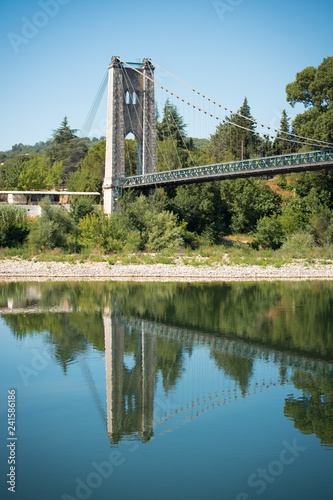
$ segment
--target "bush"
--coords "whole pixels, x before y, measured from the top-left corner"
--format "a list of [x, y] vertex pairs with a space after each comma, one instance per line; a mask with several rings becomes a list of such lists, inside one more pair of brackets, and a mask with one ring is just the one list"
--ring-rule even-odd
[[262, 248], [266, 249], [271, 248], [275, 250], [281, 246], [283, 239], [284, 234], [282, 226], [278, 216], [273, 217], [264, 217], [258, 221], [257, 226], [257, 230], [255, 236], [256, 241]]
[[309, 213], [305, 204], [302, 200], [292, 200], [284, 207], [281, 214], [279, 218], [284, 234], [287, 235], [292, 234], [301, 230], [305, 230], [309, 223]]
[[125, 245], [127, 233], [125, 228], [122, 223], [120, 214], [116, 213], [108, 217], [102, 212], [87, 215], [79, 221], [80, 237], [80, 241], [83, 246], [90, 247], [98, 247], [107, 252], [117, 252], [122, 250]]
[[36, 250], [41, 250], [45, 248], [50, 249], [57, 247], [70, 251], [76, 251], [79, 249], [78, 240], [78, 227], [74, 221], [66, 211], [60, 206], [52, 207], [49, 198], [44, 198], [40, 204], [42, 211], [41, 215], [34, 220], [28, 239], [30, 246]]
[[87, 196], [74, 196], [70, 206], [70, 213], [74, 220], [78, 223], [80, 219], [85, 217], [88, 214], [92, 213], [94, 209], [94, 201], [93, 197]]
[[147, 214], [148, 216], [146, 223], [146, 229], [148, 237], [147, 240], [146, 249], [151, 252], [158, 252], [164, 249], [177, 250], [182, 246], [184, 246], [184, 241], [183, 236], [185, 232], [186, 223], [177, 226], [178, 218], [172, 212], [164, 211], [157, 214]]
[[282, 246], [281, 250], [284, 252], [295, 253], [299, 254], [301, 250], [305, 249], [310, 249], [315, 247], [315, 239], [313, 235], [309, 232], [304, 230], [300, 230], [300, 231], [288, 236]]
[[281, 187], [283, 189], [287, 189], [287, 185], [288, 186], [286, 178], [284, 174], [279, 174], [276, 182], [277, 186]]
[[133, 200], [127, 199], [123, 201], [122, 209], [108, 217], [101, 212], [88, 215], [79, 221], [80, 241], [85, 247], [98, 247], [107, 252], [116, 252], [123, 251], [127, 253], [131, 253], [141, 250], [156, 252], [166, 249], [171, 249], [175, 250], [184, 245], [184, 237], [186, 233], [186, 222], [179, 223], [176, 215], [171, 212], [162, 209], [164, 202], [156, 196], [149, 199], [141, 196]]
[[0, 247], [14, 247], [22, 244], [25, 240], [29, 232], [28, 227], [26, 213], [25, 209], [21, 207], [3, 205], [5, 206], [0, 206]]

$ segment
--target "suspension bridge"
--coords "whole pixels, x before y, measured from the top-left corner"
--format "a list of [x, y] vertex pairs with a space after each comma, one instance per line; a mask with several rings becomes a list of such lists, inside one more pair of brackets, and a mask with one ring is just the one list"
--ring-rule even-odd
[[162, 172], [126, 177], [118, 180], [117, 186], [123, 189], [142, 187], [162, 187], [170, 185], [175, 185], [215, 181], [226, 179], [250, 177], [251, 176], [256, 176], [282, 174], [305, 170], [319, 170], [325, 168], [333, 168], [333, 150], [324, 150], [320, 151], [316, 151], [283, 155], [213, 164], [201, 166], [178, 169]]
[[[162, 68], [150, 59], [145, 59], [140, 63], [125, 62], [117, 56], [113, 56], [108, 72], [108, 94], [105, 173], [103, 188], [105, 213], [112, 213], [116, 208], [116, 202], [126, 188], [143, 190], [158, 187], [214, 181], [255, 176], [272, 175], [333, 168], [333, 143], [302, 136], [288, 130], [281, 130], [261, 123], [248, 116], [232, 110], [216, 101]], [[237, 131], [237, 144], [240, 144], [239, 160], [227, 161], [198, 165], [194, 161], [179, 124], [175, 121], [166, 125], [177, 130], [178, 138], [189, 159], [189, 166], [183, 166], [175, 140], [171, 146], [174, 157], [171, 161], [165, 158], [166, 148], [157, 141], [155, 88], [171, 98], [208, 119], [217, 121], [219, 125], [227, 125]], [[136, 175], [126, 175], [124, 140], [131, 133], [137, 141]], [[155, 67], [192, 91], [193, 98], [186, 98], [157, 81], [154, 75]], [[272, 156], [265, 155], [265, 141], [275, 141], [290, 145], [291, 153]], [[107, 83], [106, 74], [83, 128], [84, 133], [88, 132]], [[244, 155], [244, 138], [245, 134], [253, 139], [256, 146], [252, 146], [251, 154]], [[168, 170], [157, 171], [157, 157], [162, 157]], [[221, 115], [221, 110], [231, 113], [229, 118]], [[176, 163], [179, 168], [174, 168]]]

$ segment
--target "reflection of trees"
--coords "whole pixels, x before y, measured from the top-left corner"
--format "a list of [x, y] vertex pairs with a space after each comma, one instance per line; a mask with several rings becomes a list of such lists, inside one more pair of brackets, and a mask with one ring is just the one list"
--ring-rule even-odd
[[231, 354], [227, 353], [222, 353], [215, 349], [211, 349], [211, 356], [215, 361], [216, 365], [224, 371], [224, 373], [233, 379], [237, 382], [242, 392], [244, 397], [253, 372], [253, 359], [245, 358]]
[[7, 315], [3, 318], [16, 337], [21, 338], [27, 335], [32, 336], [37, 333], [44, 334], [46, 342], [54, 348], [53, 354], [66, 373], [67, 365], [76, 358], [78, 354], [86, 350], [88, 344], [104, 352], [104, 335], [101, 314], [97, 312], [88, 314], [81, 312], [74, 313], [36, 314], [19, 314]]
[[122, 315], [135, 317], [222, 334], [226, 334], [262, 342], [266, 345], [280, 346], [284, 349], [299, 349], [327, 356], [333, 351], [333, 317], [331, 313], [333, 306], [333, 284], [329, 282], [259, 283], [206, 284], [170, 283], [109, 283], [18, 283], [0, 284], [0, 307], [7, 307], [7, 301], [9, 297], [22, 306], [27, 299], [30, 290], [34, 289], [33, 300], [46, 309], [59, 304], [67, 304], [75, 311], [83, 311], [87, 314], [98, 311], [103, 311], [105, 307]]
[[292, 395], [285, 400], [284, 412], [285, 416], [294, 421], [294, 426], [300, 430], [303, 434], [314, 434], [320, 439], [323, 444], [333, 446], [333, 379], [321, 376], [314, 376], [313, 374], [296, 371], [291, 380], [296, 388], [303, 391], [303, 396], [297, 399]]
[[156, 368], [161, 371], [164, 390], [167, 392], [175, 386], [183, 371], [183, 366], [185, 351], [183, 343], [178, 341], [171, 341], [168, 339], [156, 337]]
[[[114, 282], [100, 283], [59, 282], [55, 283], [0, 283], [0, 308], [7, 308], [9, 298], [14, 308], [35, 305], [45, 310], [45, 314], [4, 315], [4, 319], [15, 335], [19, 336], [39, 332], [49, 332], [49, 341], [54, 343], [59, 351], [59, 358], [66, 365], [66, 359], [70, 360], [88, 344], [102, 351], [104, 346], [102, 315], [105, 308], [116, 315], [146, 319], [166, 324], [238, 338], [259, 343], [266, 348], [272, 347], [287, 351], [302, 351], [317, 358], [331, 359], [333, 348], [333, 317], [331, 313], [333, 305], [333, 284], [329, 282], [259, 283], [196, 284], [180, 283], [118, 283]], [[161, 340], [160, 357], [165, 349], [164, 361], [157, 361], [162, 372], [165, 388], [172, 387], [182, 371], [184, 344], [180, 343], [166, 349], [166, 343]], [[219, 366], [236, 379], [241, 387], [245, 387], [251, 372], [250, 362], [212, 352]], [[49, 308], [57, 306], [68, 307], [68, 313], [47, 314]], [[133, 352], [134, 346], [129, 344], [124, 351]]]

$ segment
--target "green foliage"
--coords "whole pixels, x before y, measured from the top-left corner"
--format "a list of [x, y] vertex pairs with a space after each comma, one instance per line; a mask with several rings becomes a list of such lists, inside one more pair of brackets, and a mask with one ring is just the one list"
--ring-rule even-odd
[[176, 169], [183, 168], [188, 166], [189, 152], [185, 149], [177, 146], [177, 142], [171, 137], [167, 137], [162, 141], [157, 142], [157, 149], [156, 153], [157, 161], [157, 171], [173, 170]]
[[0, 247], [14, 247], [21, 244], [25, 241], [28, 234], [28, 227], [26, 213], [25, 209], [21, 207], [13, 206], [4, 206], [0, 205]]
[[54, 131], [53, 134], [53, 141], [57, 144], [59, 144], [67, 142], [77, 137], [76, 134], [77, 130], [73, 129], [70, 129], [67, 117], [65, 116], [59, 128]]
[[257, 225], [257, 229], [255, 235], [256, 240], [261, 247], [265, 249], [268, 248], [276, 249], [280, 247], [282, 243], [284, 234], [282, 226], [280, 220], [276, 215], [272, 217], [264, 217], [258, 221]]
[[48, 198], [44, 198], [40, 204], [42, 211], [41, 215], [35, 219], [31, 226], [31, 230], [28, 239], [30, 246], [36, 250], [41, 250], [45, 248], [52, 249], [56, 247], [71, 251], [75, 251], [79, 249], [78, 240], [78, 228], [73, 219], [61, 206], [51, 206], [50, 200]]
[[0, 180], [2, 187], [6, 190], [17, 190], [20, 175], [24, 168], [24, 163], [30, 160], [29, 154], [23, 156], [19, 155], [15, 155], [5, 161], [3, 165], [0, 166]]
[[283, 207], [282, 212], [279, 216], [279, 220], [281, 224], [284, 234], [288, 235], [298, 231], [304, 229], [308, 226], [309, 222], [309, 213], [307, 210], [306, 204], [301, 200], [297, 199], [295, 200], [291, 200], [287, 205]]
[[170, 201], [170, 209], [178, 215], [180, 220], [184, 220], [187, 224], [188, 231], [199, 235], [206, 233], [208, 241], [212, 243], [217, 241], [219, 236], [226, 233], [226, 229], [225, 216], [227, 209], [226, 205], [220, 196], [220, 188], [219, 183], [205, 183], [203, 184], [194, 184], [186, 186], [179, 186], [176, 190], [175, 195]]
[[52, 163], [57, 162], [62, 162], [64, 170], [64, 178], [67, 180], [70, 174], [76, 170], [79, 166], [84, 157], [88, 154], [89, 140], [86, 138], [80, 138], [76, 136], [76, 130], [70, 128], [68, 125], [67, 117], [65, 117], [59, 128], [53, 132], [53, 141], [51, 147], [46, 151]]
[[64, 169], [64, 179], [68, 179], [69, 175], [77, 169], [82, 161], [88, 153], [88, 139], [74, 138], [67, 142], [57, 143], [50, 147], [47, 153], [52, 163], [55, 162], [62, 162]]
[[287, 189], [288, 185], [286, 178], [287, 177], [283, 174], [279, 174], [276, 182], [277, 186], [281, 187], [283, 189]]
[[136, 138], [134, 139], [125, 139], [124, 144], [125, 166], [125, 170], [126, 176], [130, 176], [137, 175], [137, 166], [138, 146], [138, 142]]
[[333, 213], [329, 211], [325, 210], [312, 216], [310, 222], [314, 237], [317, 244], [323, 245], [332, 244], [333, 242]]
[[220, 183], [221, 200], [226, 204], [230, 219], [230, 228], [233, 233], [244, 233], [255, 229], [258, 220], [263, 217], [268, 217], [275, 213], [280, 213], [281, 197], [275, 192], [270, 189], [264, 182], [252, 178], [248, 179], [227, 180]]
[[132, 200], [128, 198], [123, 200], [122, 209], [122, 217], [124, 226], [129, 230], [138, 232], [140, 235], [140, 250], [147, 249], [150, 251], [156, 251], [165, 248], [169, 248], [176, 249], [183, 245], [186, 225], [178, 223], [178, 217], [172, 213], [166, 210], [167, 199], [162, 191], [157, 191], [153, 196], [149, 197], [140, 196]]
[[147, 251], [157, 252], [167, 248], [174, 251], [184, 245], [183, 235], [186, 228], [186, 223], [184, 222], [180, 225], [178, 225], [178, 220], [176, 215], [168, 211], [164, 211], [160, 213], [155, 213], [152, 218], [147, 213], [146, 224], [146, 231], [148, 235], [146, 246]]
[[171, 212], [164, 210], [165, 202], [163, 195], [157, 194], [149, 198], [142, 196], [132, 199], [126, 196], [122, 203], [122, 210], [108, 217], [101, 213], [95, 213], [87, 215], [79, 221], [80, 235], [80, 240], [83, 245], [89, 247], [99, 247], [108, 252], [134, 252], [140, 250], [155, 252], [167, 248], [175, 250], [184, 245], [184, 237], [186, 233], [186, 223], [179, 224], [177, 216]]
[[296, 78], [294, 82], [290, 83], [286, 86], [287, 100], [293, 107], [297, 103], [301, 103], [307, 108], [305, 112], [298, 114], [293, 122], [293, 126], [299, 135], [329, 142], [333, 142], [333, 57], [326, 57], [317, 69], [311, 66], [296, 74]]
[[163, 111], [163, 117], [161, 122], [157, 124], [157, 137], [159, 141], [163, 141], [166, 139], [171, 138], [175, 140], [178, 148], [185, 148], [186, 139], [185, 141], [186, 134], [185, 130], [186, 126], [184, 123], [183, 119], [179, 113], [176, 106], [172, 104], [168, 99], [165, 103]]
[[80, 237], [80, 241], [83, 246], [90, 247], [99, 247], [108, 252], [118, 252], [122, 250], [126, 242], [126, 231], [121, 222], [121, 215], [118, 213], [108, 217], [102, 212], [87, 215], [79, 221]]
[[16, 188], [19, 190], [59, 189], [62, 180], [63, 170], [62, 162], [55, 162], [51, 165], [45, 156], [39, 154], [34, 156], [29, 160], [24, 162], [19, 176], [17, 180]]
[[331, 171], [324, 170], [317, 172], [303, 172], [291, 175], [291, 181], [290, 186], [300, 198], [303, 198], [309, 211], [316, 212], [321, 211], [324, 206], [333, 210], [333, 172]]
[[[211, 136], [209, 148], [211, 156], [218, 162], [232, 161], [238, 159], [246, 159], [258, 156], [258, 151], [265, 149], [263, 140], [258, 137], [255, 132], [255, 126], [249, 105], [246, 96], [243, 103], [238, 112], [240, 114], [232, 114], [226, 118], [227, 122], [218, 124], [215, 134]], [[239, 126], [231, 125], [231, 123], [237, 124]], [[269, 148], [271, 147], [269, 142]]]
[[94, 145], [89, 151], [88, 155], [83, 159], [79, 168], [73, 173], [71, 175], [68, 182], [68, 190], [74, 191], [78, 191], [102, 192], [102, 187], [105, 170], [105, 156], [106, 142], [103, 140]]
[[78, 223], [80, 219], [93, 212], [94, 208], [94, 201], [93, 197], [83, 196], [74, 196], [72, 201], [71, 204], [70, 211], [70, 215], [74, 218], [75, 222], [77, 222]]
[[282, 246], [282, 251], [297, 255], [303, 250], [307, 250], [313, 248], [315, 245], [315, 240], [313, 234], [307, 231], [303, 230], [298, 231], [289, 235], [286, 239]]
[[[291, 153], [297, 151], [296, 145], [292, 142], [293, 136], [289, 135], [290, 132], [294, 133], [294, 130], [291, 130], [289, 123], [290, 119], [285, 109], [283, 109], [280, 124], [279, 130], [282, 131], [277, 133], [273, 143], [273, 151], [274, 155], [279, 155]], [[287, 141], [281, 140], [281, 138], [287, 139]]]

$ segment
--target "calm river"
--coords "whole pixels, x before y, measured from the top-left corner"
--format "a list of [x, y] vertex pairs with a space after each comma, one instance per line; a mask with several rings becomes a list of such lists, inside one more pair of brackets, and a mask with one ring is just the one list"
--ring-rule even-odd
[[33, 500], [133, 500], [193, 500], [198, 499], [255, 500], [330, 500], [333, 496], [333, 282], [290, 282], [207, 284], [165, 283], [111, 283], [0, 283], [1, 486], [0, 499]]

